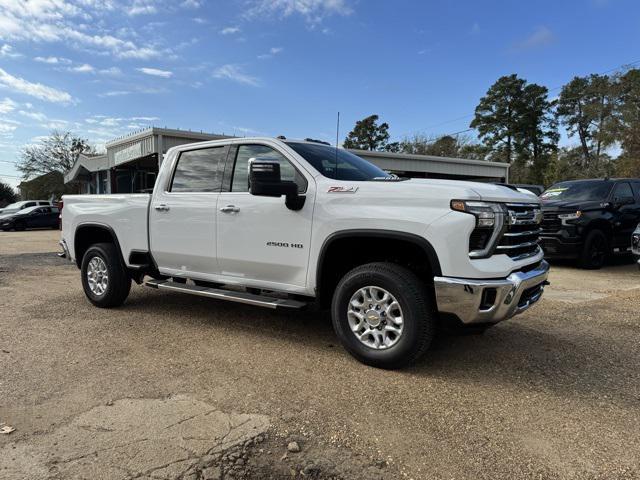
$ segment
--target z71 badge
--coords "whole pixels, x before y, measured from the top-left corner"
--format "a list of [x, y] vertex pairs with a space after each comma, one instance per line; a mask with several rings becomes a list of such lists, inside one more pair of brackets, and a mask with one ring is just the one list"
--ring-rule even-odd
[[359, 187], [355, 186], [351, 186], [347, 187], [343, 186], [334, 186], [329, 188], [327, 192], [330, 193], [356, 193]]

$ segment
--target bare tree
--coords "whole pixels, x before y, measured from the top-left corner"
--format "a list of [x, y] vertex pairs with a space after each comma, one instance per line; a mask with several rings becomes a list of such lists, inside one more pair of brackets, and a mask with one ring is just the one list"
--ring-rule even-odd
[[54, 171], [63, 173], [69, 170], [76, 161], [81, 153], [91, 153], [95, 150], [89, 145], [88, 141], [76, 136], [70, 132], [60, 132], [54, 129], [49, 136], [44, 138], [37, 144], [26, 146], [21, 153], [21, 157], [17, 164], [17, 168], [22, 174], [24, 179], [28, 179]]

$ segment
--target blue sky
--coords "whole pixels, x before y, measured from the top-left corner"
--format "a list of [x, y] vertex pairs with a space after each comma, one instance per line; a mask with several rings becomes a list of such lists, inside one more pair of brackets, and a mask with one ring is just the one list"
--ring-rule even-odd
[[600, 73], [640, 59], [640, 3], [632, 0], [522, 1], [243, 0], [0, 0], [0, 177], [13, 184], [19, 183], [14, 165], [21, 148], [56, 128], [75, 132], [99, 146], [117, 136], [150, 125], [244, 135], [285, 135], [289, 137], [312, 137], [334, 141], [336, 112], [341, 111], [341, 139], [361, 117], [377, 112], [389, 125], [394, 140], [415, 133], [430, 135], [451, 133], [466, 129], [478, 100], [499, 76], [514, 73], [555, 90], [576, 75]]

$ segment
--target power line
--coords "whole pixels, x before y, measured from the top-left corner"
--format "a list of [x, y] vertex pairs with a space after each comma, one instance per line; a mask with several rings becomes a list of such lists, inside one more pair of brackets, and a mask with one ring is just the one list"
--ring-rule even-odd
[[[405, 137], [409, 135], [418, 133], [447, 124], [456, 122], [464, 119], [473, 117], [475, 113], [469, 114], [453, 119], [445, 121], [403, 134], [402, 134], [397, 137]], [[631, 62], [622, 64], [610, 69], [597, 73], [600, 75], [604, 75], [623, 68], [628, 68], [638, 64], [640, 64], [640, 59]], [[446, 136], [452, 136], [474, 130], [473, 128], [467, 128], [467, 129], [452, 133], [444, 134], [438, 137], [439, 138]], [[548, 92], [550, 92], [562, 89], [563, 85], [548, 89]], [[437, 139], [425, 143], [434, 143]]]

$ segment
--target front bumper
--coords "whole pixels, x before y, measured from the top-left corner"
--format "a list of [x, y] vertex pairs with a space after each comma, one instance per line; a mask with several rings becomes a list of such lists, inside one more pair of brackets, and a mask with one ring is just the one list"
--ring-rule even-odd
[[527, 272], [514, 272], [504, 279], [490, 279], [484, 280], [447, 277], [435, 277], [434, 280], [438, 310], [442, 313], [452, 314], [458, 317], [464, 324], [485, 323], [496, 323], [510, 318], [526, 310], [540, 299], [547, 281], [549, 269], [549, 264], [543, 260], [534, 269]]

